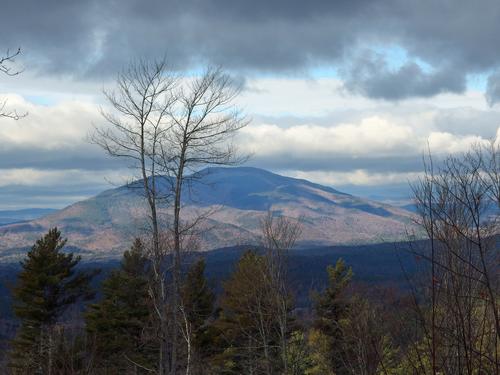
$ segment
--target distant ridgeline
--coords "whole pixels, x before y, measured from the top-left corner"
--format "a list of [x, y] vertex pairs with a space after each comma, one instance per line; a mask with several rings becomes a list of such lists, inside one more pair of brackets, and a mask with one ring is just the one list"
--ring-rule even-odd
[[[183, 214], [186, 221], [205, 212], [212, 212], [200, 225], [200, 247], [195, 250], [204, 251], [232, 246], [255, 244], [259, 242], [261, 220], [269, 210], [288, 217], [302, 218], [303, 230], [297, 246], [304, 249], [338, 245], [357, 245], [405, 241], [408, 233], [418, 233], [412, 221], [412, 213], [407, 210], [345, 194], [334, 189], [303, 180], [279, 175], [260, 169], [245, 167], [233, 168], [209, 168], [192, 175], [183, 198], [184, 203]], [[0, 262], [18, 261], [26, 249], [51, 227], [57, 226], [68, 239], [68, 245], [87, 259], [117, 259], [136, 237], [147, 233], [147, 213], [141, 191], [141, 182], [105, 191], [94, 197], [71, 205], [63, 209], [32, 220], [26, 215], [21, 222], [0, 226]], [[163, 222], [169, 223], [169, 210], [164, 208], [159, 211]], [[171, 181], [164, 179], [159, 182], [161, 188], [166, 189]]]
[[41, 217], [45, 216], [56, 211], [56, 209], [46, 208], [28, 208], [30, 209], [10, 210], [0, 210], [0, 226], [3, 225], [17, 223], [37, 219]]

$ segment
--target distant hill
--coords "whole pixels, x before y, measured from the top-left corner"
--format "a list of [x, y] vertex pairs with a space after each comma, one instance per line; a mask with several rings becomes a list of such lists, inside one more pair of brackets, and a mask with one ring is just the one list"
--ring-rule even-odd
[[56, 211], [56, 209], [46, 208], [27, 208], [29, 209], [11, 210], [0, 210], [0, 225], [16, 223], [24, 221], [33, 220], [47, 215]]
[[[196, 179], [187, 184], [183, 198], [184, 218], [188, 220], [202, 213], [213, 212], [200, 226], [200, 251], [238, 245], [258, 243], [260, 221], [270, 209], [278, 214], [303, 219], [303, 234], [299, 246], [306, 247], [340, 245], [353, 245], [405, 240], [406, 229], [412, 227], [412, 213], [389, 205], [359, 198], [334, 189], [307, 181], [279, 175], [258, 168], [241, 167], [237, 168], [208, 168], [195, 174]], [[57, 226], [69, 240], [67, 244], [78, 249], [87, 257], [94, 258], [117, 257], [128, 247], [134, 236], [147, 232], [146, 205], [141, 195], [140, 182], [136, 182], [130, 187], [121, 187], [105, 191], [94, 197], [77, 203], [38, 219], [0, 227], [0, 260], [15, 258], [23, 247], [29, 246], [50, 227]], [[168, 208], [164, 207], [159, 211], [163, 222], [168, 223], [170, 218]], [[165, 189], [171, 181], [163, 178], [159, 183], [160, 189]]]

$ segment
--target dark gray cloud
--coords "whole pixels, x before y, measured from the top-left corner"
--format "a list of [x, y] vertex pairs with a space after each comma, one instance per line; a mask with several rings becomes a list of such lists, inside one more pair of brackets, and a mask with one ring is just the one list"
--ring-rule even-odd
[[497, 72], [489, 76], [487, 81], [486, 96], [487, 101], [490, 106], [492, 106], [499, 102], [500, 102], [500, 71]]
[[[44, 73], [66, 74], [82, 77], [103, 77], [113, 73], [132, 57], [152, 57], [166, 54], [176, 68], [192, 67], [201, 62], [221, 64], [236, 70], [267, 71], [278, 72], [303, 69], [323, 63], [341, 64], [357, 49], [385, 44], [398, 45], [407, 51], [411, 60], [420, 59], [431, 65], [435, 73], [426, 73], [410, 62], [394, 73], [388, 72], [384, 65], [378, 66], [381, 78], [375, 82], [365, 77], [357, 83], [354, 75], [349, 83], [363, 94], [392, 99], [414, 96], [430, 96], [443, 91], [461, 92], [468, 73], [481, 73], [500, 65], [500, 49], [494, 47], [500, 34], [500, 3], [495, 0], [466, 1], [426, 0], [401, 1], [391, 0], [330, 1], [268, 0], [177, 0], [161, 1], [122, 0], [56, 1], [21, 0], [3, 3], [0, 18], [3, 30], [1, 43], [4, 48], [22, 46], [26, 54], [26, 66]], [[377, 66], [372, 66], [370, 78], [376, 77]]]
[[433, 72], [425, 72], [422, 67], [415, 62], [409, 62], [400, 67], [392, 69], [384, 57], [380, 54], [368, 53], [356, 59], [344, 73], [345, 87], [350, 92], [377, 99], [396, 100], [414, 97], [428, 97], [436, 95], [443, 92], [451, 92], [460, 93], [464, 91], [466, 86], [465, 77], [462, 73], [451, 68], [443, 68]]
[[[95, 76], [101, 76], [114, 72], [132, 57], [144, 56], [149, 57], [167, 55], [175, 67], [184, 67], [205, 61], [237, 68], [252, 68], [274, 70], [303, 67], [311, 60], [323, 55], [328, 59], [340, 56], [343, 48], [352, 38], [348, 33], [330, 40], [322, 33], [327, 29], [339, 36], [346, 22], [332, 22], [323, 16], [330, 13], [334, 19], [350, 18], [364, 2], [353, 7], [345, 0], [334, 6], [325, 1], [312, 1], [306, 6], [298, 1], [255, 2], [239, 1], [143, 1], [133, 0], [117, 1], [109, 0], [71, 1], [65, 2], [27, 0], [8, 4], [2, 8], [2, 26], [8, 30], [16, 30], [2, 41], [8, 45], [21, 45], [36, 67], [45, 72]], [[310, 51], [300, 51], [303, 41], [309, 41]]]
[[19, 147], [13, 150], [2, 150], [0, 147], [0, 169], [23, 168], [50, 169], [48, 170], [67, 169], [76, 169], [88, 171], [94, 171], [109, 170], [127, 167], [127, 163], [123, 160], [115, 159], [111, 158], [99, 149], [89, 147], [85, 145], [78, 145], [73, 148], [61, 148], [57, 150], [49, 150], [24, 147]]

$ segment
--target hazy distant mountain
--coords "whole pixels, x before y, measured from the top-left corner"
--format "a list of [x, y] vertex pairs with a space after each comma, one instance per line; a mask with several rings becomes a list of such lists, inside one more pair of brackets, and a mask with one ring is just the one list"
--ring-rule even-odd
[[[188, 220], [202, 213], [213, 212], [200, 226], [199, 250], [204, 250], [258, 242], [259, 226], [261, 220], [268, 210], [291, 217], [302, 217], [304, 228], [300, 246], [319, 246], [345, 244], [359, 244], [401, 240], [405, 238], [406, 229], [412, 225], [410, 212], [389, 205], [363, 199], [323, 186], [303, 180], [286, 177], [256, 168], [241, 167], [237, 168], [209, 168], [197, 173], [198, 178], [186, 186], [186, 193], [183, 198], [185, 219]], [[19, 251], [13, 250], [28, 246], [50, 227], [58, 226], [68, 238], [68, 244], [80, 249], [86, 255], [96, 257], [118, 256], [129, 245], [133, 237], [147, 232], [146, 207], [139, 188], [119, 187], [104, 192], [94, 197], [74, 204], [41, 218], [27, 222], [0, 227], [0, 256], [4, 258], [15, 255]], [[160, 209], [162, 221], [168, 223], [170, 217], [167, 208]], [[159, 184], [163, 187], [168, 185], [168, 180], [164, 180]]]
[[0, 210], [0, 225], [10, 224], [19, 222], [24, 221], [36, 219], [49, 214], [56, 211], [56, 209], [46, 208], [27, 208], [29, 209], [11, 210]]

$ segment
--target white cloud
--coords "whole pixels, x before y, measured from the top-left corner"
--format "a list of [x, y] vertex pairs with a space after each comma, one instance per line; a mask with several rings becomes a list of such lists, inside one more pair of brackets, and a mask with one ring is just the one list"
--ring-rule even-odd
[[[247, 89], [237, 101], [254, 121], [239, 134], [237, 141], [242, 151], [254, 153], [259, 167], [278, 169], [292, 175], [330, 185], [382, 186], [393, 183], [404, 183], [418, 175], [421, 157], [429, 145], [434, 154], [455, 153], [465, 151], [472, 143], [483, 142], [494, 136], [500, 125], [500, 111], [487, 107], [481, 92], [470, 91], [462, 95], [445, 94], [429, 99], [413, 99], [394, 104], [349, 95], [341, 90], [342, 82], [332, 78], [306, 79], [292, 78], [258, 78], [247, 81]], [[107, 186], [106, 177], [120, 184], [130, 171], [112, 169], [103, 163], [107, 158], [99, 147], [87, 144], [86, 137], [94, 124], [103, 123], [98, 107], [102, 101], [101, 86], [96, 84], [74, 85], [75, 92], [71, 93], [71, 85], [51, 81], [43, 78], [33, 79], [34, 87], [21, 77], [20, 95], [6, 95], [12, 108], [29, 112], [29, 116], [18, 122], [0, 118], [0, 150], [1, 164], [0, 187], [15, 185], [36, 187], [65, 186]], [[41, 165], [40, 154], [46, 158], [42, 161], [51, 165]], [[410, 167], [406, 159], [414, 161]], [[23, 157], [23, 164], [16, 160]]]
[[287, 154], [305, 158], [318, 156], [329, 157], [342, 156], [351, 158], [364, 157], [392, 157], [413, 155], [417, 157], [426, 151], [429, 144], [432, 154], [442, 154], [464, 152], [473, 144], [488, 141], [478, 135], [459, 135], [443, 132], [422, 129], [400, 124], [379, 116], [374, 116], [362, 119], [359, 123], [343, 123], [331, 126], [299, 125], [286, 128], [271, 124], [251, 125], [243, 129], [238, 139], [244, 151], [271, 158], [276, 155]]
[[87, 134], [92, 128], [92, 124], [101, 121], [98, 107], [92, 103], [75, 101], [60, 102], [54, 105], [47, 106], [34, 104], [17, 95], [7, 95], [9, 108], [14, 108], [20, 113], [28, 112], [28, 116], [18, 121], [13, 121], [7, 118], [0, 118], [0, 149], [8, 150], [20, 147], [50, 150], [65, 149], [72, 149], [89, 146], [85, 139]]
[[348, 109], [355, 110], [363, 108], [374, 108], [377, 104], [370, 100], [346, 95], [342, 91], [342, 81], [332, 78], [310, 79], [288, 78], [261, 78], [249, 80], [246, 85], [247, 90], [243, 92], [238, 101], [249, 113], [274, 116], [290, 115], [307, 116], [319, 116], [340, 110], [344, 111]]
[[401, 150], [407, 148], [412, 140], [413, 132], [409, 126], [398, 126], [378, 116], [363, 119], [359, 124], [341, 124], [328, 127], [309, 124], [283, 128], [271, 124], [253, 125], [243, 129], [239, 138], [242, 146], [245, 150], [259, 154], [271, 156], [276, 153], [287, 152], [291, 153], [306, 154], [314, 152], [326, 154], [347, 154], [354, 157], [374, 152], [392, 154], [396, 150]]
[[431, 153], [446, 154], [454, 154], [464, 152], [470, 149], [472, 145], [481, 144], [487, 145], [488, 141], [489, 140], [476, 135], [458, 136], [450, 133], [444, 132], [431, 132], [428, 137], [428, 143]]

